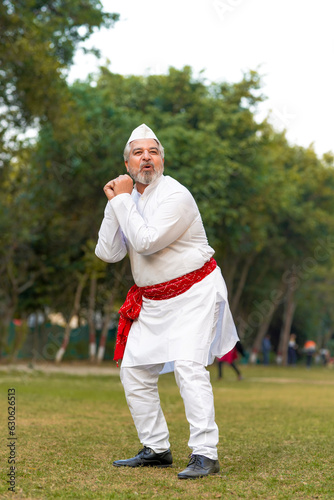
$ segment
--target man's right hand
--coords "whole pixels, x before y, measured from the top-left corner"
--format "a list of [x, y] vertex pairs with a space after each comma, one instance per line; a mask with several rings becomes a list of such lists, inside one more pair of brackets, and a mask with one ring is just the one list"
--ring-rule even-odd
[[114, 180], [111, 180], [105, 185], [103, 189], [109, 201], [113, 199], [115, 196], [114, 189], [113, 191], [114, 184]]
[[125, 174], [126, 175], [121, 175], [114, 179], [110, 181], [105, 185], [103, 189], [108, 199], [109, 200], [113, 199], [116, 195], [126, 193], [131, 194], [133, 187], [133, 181], [129, 175]]

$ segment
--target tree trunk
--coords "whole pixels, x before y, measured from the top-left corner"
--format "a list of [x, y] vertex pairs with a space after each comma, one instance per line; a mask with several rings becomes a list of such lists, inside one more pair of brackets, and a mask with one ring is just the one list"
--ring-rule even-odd
[[234, 257], [230, 266], [229, 260], [228, 258], [224, 260], [221, 267], [222, 271], [229, 295], [230, 296], [234, 295], [233, 294], [233, 285], [236, 272], [239, 262], [239, 257], [235, 256]]
[[9, 251], [9, 253], [0, 271], [0, 275], [4, 275], [4, 279], [7, 284], [6, 289], [2, 289], [0, 317], [0, 360], [2, 356], [2, 347], [9, 347], [6, 344], [8, 336], [8, 330], [15, 313], [20, 294], [21, 294], [28, 289], [33, 286], [36, 277], [38, 273], [32, 274], [24, 283], [20, 284], [20, 279], [22, 279], [21, 273], [16, 271], [13, 261], [14, 246]]
[[14, 312], [15, 308], [15, 305], [9, 306], [11, 305], [6, 305], [5, 304], [3, 313], [1, 314], [0, 323], [0, 361], [2, 358], [2, 352], [3, 348], [9, 347], [7, 344], [10, 324], [13, 319]]
[[266, 316], [263, 321], [259, 327], [256, 337], [253, 344], [250, 359], [250, 363], [256, 363], [258, 358], [258, 354], [261, 350], [262, 341], [267, 333], [274, 314], [278, 307], [279, 303], [275, 304], [272, 304], [272, 308], [268, 312]]
[[125, 270], [128, 264], [128, 260], [124, 260], [121, 267], [120, 272], [116, 275], [109, 298], [105, 307], [104, 321], [100, 339], [97, 357], [97, 362], [100, 363], [102, 362], [104, 358], [107, 339], [110, 321], [113, 308], [115, 295], [116, 291], [124, 277]]
[[285, 300], [284, 307], [283, 322], [281, 330], [277, 358], [277, 362], [282, 364], [283, 366], [287, 366], [287, 358], [289, 338], [291, 333], [291, 327], [293, 320], [295, 310], [296, 306], [294, 299], [295, 293], [295, 289], [293, 283], [289, 283]]
[[332, 337], [332, 336], [334, 332], [334, 328], [332, 325], [327, 331], [324, 337], [323, 343], [323, 347], [326, 347], [328, 343]]
[[231, 309], [232, 315], [235, 315], [244, 287], [246, 282], [250, 267], [254, 260], [256, 254], [254, 253], [248, 256], [245, 261], [242, 270], [236, 291], [233, 295], [231, 303]]
[[96, 357], [96, 339], [95, 316], [95, 309], [96, 297], [97, 281], [96, 272], [93, 272], [90, 281], [89, 299], [88, 308], [88, 314], [89, 336], [89, 358], [91, 362], [94, 362]]
[[[267, 333], [274, 314], [282, 302], [283, 299], [279, 299], [280, 295], [279, 294], [278, 299], [268, 299], [260, 303], [257, 307], [258, 311], [263, 314], [263, 320], [260, 325], [257, 334], [253, 343], [250, 359], [250, 363], [256, 363], [258, 354], [261, 349], [262, 341]], [[279, 288], [279, 292], [282, 292], [282, 297], [284, 297], [284, 287], [283, 285]]]
[[65, 327], [64, 335], [61, 347], [59, 349], [56, 354], [55, 359], [56, 363], [60, 363], [62, 360], [69, 342], [71, 332], [71, 328], [70, 324], [72, 319], [79, 313], [82, 294], [87, 278], [87, 274], [81, 276], [79, 280], [74, 299], [73, 307], [71, 312], [70, 317]]

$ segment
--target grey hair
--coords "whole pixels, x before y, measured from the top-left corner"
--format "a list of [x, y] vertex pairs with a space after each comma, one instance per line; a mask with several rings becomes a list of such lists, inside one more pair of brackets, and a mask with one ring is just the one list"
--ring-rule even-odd
[[[126, 145], [123, 153], [124, 161], [128, 161], [131, 149], [131, 143], [127, 143]], [[158, 146], [159, 154], [160, 152], [162, 158], [164, 158], [164, 149], [160, 142], [156, 141], [158, 145]]]

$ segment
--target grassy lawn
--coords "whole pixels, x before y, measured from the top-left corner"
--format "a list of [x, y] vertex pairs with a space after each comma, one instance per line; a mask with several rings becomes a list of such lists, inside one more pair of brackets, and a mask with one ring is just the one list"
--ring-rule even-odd
[[[172, 374], [162, 376], [160, 380], [161, 401], [169, 427], [174, 463], [171, 469], [142, 468], [138, 469], [116, 468], [112, 466], [112, 460], [132, 457], [141, 447], [127, 407], [118, 376], [81, 376], [58, 374], [47, 375], [36, 371], [29, 374], [0, 372], [0, 416], [1, 444], [0, 451], [1, 469], [0, 498], [51, 499], [194, 499], [329, 499], [334, 497], [334, 370], [318, 367], [307, 370], [302, 366], [292, 369], [279, 367], [241, 366], [244, 380], [238, 382], [230, 366], [224, 366], [224, 380], [217, 381], [217, 366], [212, 366], [211, 372], [216, 404], [216, 420], [220, 430], [219, 455], [222, 471], [221, 475], [193, 481], [177, 479], [177, 475], [188, 463], [188, 427], [182, 402]], [[8, 466], [7, 392], [12, 386], [16, 392], [16, 493], [8, 492]]]

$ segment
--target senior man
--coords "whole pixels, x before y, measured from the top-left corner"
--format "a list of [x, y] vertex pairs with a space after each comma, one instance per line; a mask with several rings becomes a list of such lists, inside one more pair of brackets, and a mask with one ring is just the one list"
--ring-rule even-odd
[[172, 465], [168, 427], [161, 408], [157, 385], [159, 374], [173, 370], [184, 403], [186, 416], [190, 427], [190, 438], [188, 444], [192, 451], [188, 466], [177, 475], [181, 479], [192, 479], [218, 473], [220, 469], [217, 452], [218, 428], [215, 422], [214, 400], [209, 373], [205, 367], [232, 349], [239, 339], [228, 304], [226, 287], [221, 272], [213, 258], [214, 250], [209, 246], [198, 208], [190, 192], [176, 180], [164, 174], [164, 150], [159, 140], [150, 128], [143, 124], [133, 131], [125, 147], [124, 158], [128, 175], [122, 175], [108, 182], [103, 188], [108, 199], [95, 252], [100, 259], [112, 263], [119, 261], [128, 253], [135, 285], [131, 288], [121, 309], [114, 359], [122, 361], [120, 375], [129, 408], [143, 448], [134, 458], [114, 461], [112, 465], [129, 467], [148, 466], [167, 467]]

